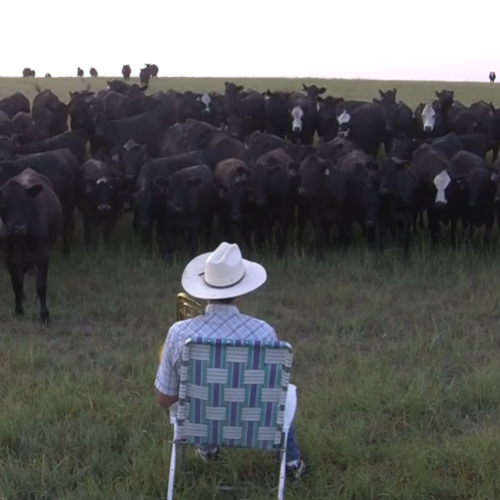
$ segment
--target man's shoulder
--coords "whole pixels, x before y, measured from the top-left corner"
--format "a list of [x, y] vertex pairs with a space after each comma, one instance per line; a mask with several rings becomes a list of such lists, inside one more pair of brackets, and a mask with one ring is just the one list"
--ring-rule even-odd
[[266, 330], [270, 332], [274, 332], [274, 329], [270, 324], [263, 320], [250, 315], [242, 314], [241, 315], [242, 319], [251, 324], [255, 328], [261, 330]]

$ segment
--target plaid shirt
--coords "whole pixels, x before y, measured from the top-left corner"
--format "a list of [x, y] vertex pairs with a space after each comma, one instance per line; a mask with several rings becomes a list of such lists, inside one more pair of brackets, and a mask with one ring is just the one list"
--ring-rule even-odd
[[242, 314], [236, 306], [230, 305], [209, 304], [206, 308], [205, 314], [187, 320], [176, 322], [170, 329], [167, 335], [161, 360], [156, 374], [155, 386], [163, 395], [177, 396], [180, 382], [179, 375], [180, 371], [182, 350], [185, 343], [191, 336], [200, 336], [204, 337], [247, 340], [248, 339], [266, 341], [278, 341], [275, 330], [264, 321]]

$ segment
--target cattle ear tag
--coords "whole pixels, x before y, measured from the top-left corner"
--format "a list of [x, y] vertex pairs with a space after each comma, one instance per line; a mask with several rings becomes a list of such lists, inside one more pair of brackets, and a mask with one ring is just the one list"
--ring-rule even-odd
[[325, 175], [328, 175], [326, 176], [330, 175], [330, 171], [328, 167], [325, 171]]

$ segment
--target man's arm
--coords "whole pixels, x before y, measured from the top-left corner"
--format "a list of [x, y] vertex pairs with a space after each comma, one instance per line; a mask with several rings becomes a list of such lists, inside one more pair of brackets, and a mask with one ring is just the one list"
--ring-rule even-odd
[[175, 361], [175, 357], [177, 353], [176, 344], [176, 336], [175, 331], [172, 326], [169, 332], [166, 339], [161, 360], [159, 364], [155, 381], [156, 393], [156, 400], [161, 407], [168, 409], [178, 401], [178, 392], [180, 380]]

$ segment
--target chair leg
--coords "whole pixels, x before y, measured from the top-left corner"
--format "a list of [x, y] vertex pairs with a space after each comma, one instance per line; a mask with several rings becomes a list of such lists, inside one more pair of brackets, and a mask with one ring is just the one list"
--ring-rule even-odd
[[174, 488], [175, 479], [176, 463], [176, 457], [177, 459], [176, 453], [177, 443], [174, 441], [172, 444], [172, 449], [170, 463], [169, 479], [168, 482], [167, 500], [173, 500]]
[[286, 446], [288, 435], [288, 431], [284, 434], [283, 443], [283, 447], [281, 455], [280, 472], [279, 481], [278, 496], [278, 500], [284, 500], [285, 489], [286, 467]]
[[187, 446], [187, 445], [183, 443], [183, 444], [180, 445], [180, 471], [183, 472], [184, 472], [185, 468], [185, 453]]

